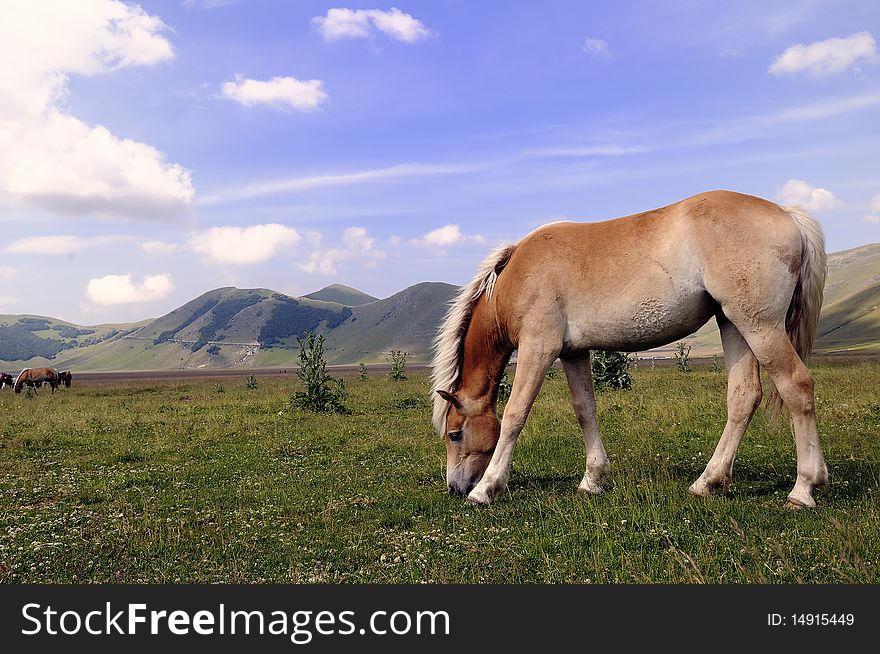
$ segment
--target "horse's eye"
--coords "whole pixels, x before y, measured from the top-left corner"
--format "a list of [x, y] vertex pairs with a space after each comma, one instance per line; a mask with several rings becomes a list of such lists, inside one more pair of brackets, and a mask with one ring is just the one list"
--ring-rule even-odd
[[452, 431], [448, 432], [448, 436], [451, 441], [456, 442], [461, 440], [462, 436], [462, 431], [460, 430], [456, 430], [458, 431]]

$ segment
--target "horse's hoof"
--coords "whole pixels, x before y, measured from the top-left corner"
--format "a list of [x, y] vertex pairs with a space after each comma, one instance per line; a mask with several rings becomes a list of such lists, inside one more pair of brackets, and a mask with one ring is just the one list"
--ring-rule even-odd
[[491, 500], [487, 494], [483, 490], [474, 489], [467, 497], [467, 502], [470, 504], [487, 506], [491, 504]]
[[704, 497], [711, 497], [711, 490], [708, 484], [698, 481], [693, 484], [688, 488], [688, 492], [695, 496]]
[[785, 508], [792, 510], [799, 510], [805, 508], [813, 508], [816, 506], [814, 500], [812, 503], [808, 504], [794, 498], [788, 497], [785, 503]]
[[594, 484], [590, 485], [586, 485], [580, 484], [576, 491], [576, 495], [580, 496], [597, 495], [601, 494], [603, 490], [601, 486]]

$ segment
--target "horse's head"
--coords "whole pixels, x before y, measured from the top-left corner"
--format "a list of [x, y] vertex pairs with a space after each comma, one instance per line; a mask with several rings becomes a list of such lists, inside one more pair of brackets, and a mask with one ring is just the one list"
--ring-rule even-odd
[[500, 435], [500, 424], [492, 406], [460, 397], [445, 391], [436, 391], [450, 404], [446, 417], [444, 440], [447, 452], [447, 486], [450, 493], [461, 495], [468, 495], [481, 479], [490, 461]]

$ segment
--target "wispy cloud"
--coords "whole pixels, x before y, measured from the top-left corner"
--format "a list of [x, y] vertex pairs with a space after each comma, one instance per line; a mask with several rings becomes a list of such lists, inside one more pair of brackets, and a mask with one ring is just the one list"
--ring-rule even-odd
[[771, 65], [768, 72], [777, 76], [804, 73], [817, 77], [824, 77], [842, 72], [860, 62], [877, 60], [877, 47], [873, 36], [870, 32], [864, 31], [845, 37], [835, 37], [805, 45], [801, 44], [794, 45], [785, 50]]
[[25, 238], [14, 241], [3, 248], [3, 252], [15, 254], [62, 255], [72, 254], [88, 248], [111, 245], [130, 240], [130, 237], [119, 235], [109, 235], [93, 237], [82, 237], [74, 235], [51, 235]]
[[582, 50], [588, 54], [596, 57], [605, 58], [611, 58], [612, 54], [607, 44], [604, 40], [596, 38], [587, 38], [582, 45]]
[[337, 274], [337, 265], [345, 261], [359, 261], [364, 268], [373, 268], [377, 266], [379, 261], [386, 258], [385, 252], [375, 248], [375, 239], [369, 235], [366, 229], [362, 227], [351, 227], [344, 231], [341, 238], [341, 243], [339, 247], [317, 250], [312, 252], [306, 262], [298, 264], [299, 269], [309, 273], [316, 273], [330, 276]]

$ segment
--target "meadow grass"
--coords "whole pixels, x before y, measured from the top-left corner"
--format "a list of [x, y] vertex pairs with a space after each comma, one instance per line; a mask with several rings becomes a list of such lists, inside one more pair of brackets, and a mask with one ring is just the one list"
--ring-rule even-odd
[[725, 374], [703, 365], [686, 374], [671, 368], [637, 368], [631, 391], [606, 391], [599, 396], [600, 427], [613, 467], [606, 494], [590, 498], [574, 494], [584, 468], [583, 444], [563, 377], [547, 380], [516, 448], [508, 489], [492, 507], [475, 507], [445, 493], [445, 449], [430, 425], [429, 379], [411, 372], [407, 381], [393, 382], [377, 374], [366, 381], [347, 379], [349, 415], [313, 414], [291, 407], [296, 381], [262, 377], [254, 390], [245, 378], [211, 381], [78, 385], [32, 398], [0, 392], [0, 580], [6, 583], [773, 583], [876, 583], [880, 577], [880, 515], [876, 498], [880, 478], [880, 364], [815, 366], [820, 434], [833, 481], [815, 510], [791, 511], [782, 506], [795, 477], [795, 450], [788, 428], [773, 428], [760, 412], [744, 438], [728, 497], [692, 498], [686, 489], [705, 467], [725, 422]]

